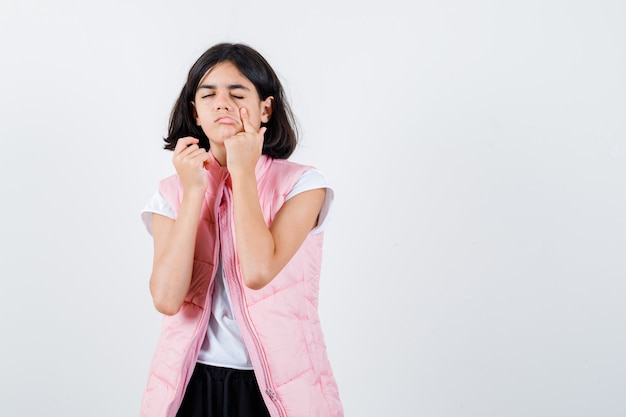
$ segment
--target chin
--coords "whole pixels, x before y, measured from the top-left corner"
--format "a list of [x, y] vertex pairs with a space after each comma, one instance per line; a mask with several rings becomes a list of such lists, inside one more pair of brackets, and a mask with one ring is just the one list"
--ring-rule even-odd
[[224, 140], [229, 138], [235, 134], [237, 133], [233, 131], [228, 132], [220, 129], [221, 130], [214, 130], [211, 132], [205, 132], [206, 136], [210, 139], [211, 142], [216, 143], [223, 144]]
[[227, 139], [243, 131], [234, 126], [228, 125], [224, 125], [217, 129], [214, 136], [217, 138], [221, 138], [222, 140]]

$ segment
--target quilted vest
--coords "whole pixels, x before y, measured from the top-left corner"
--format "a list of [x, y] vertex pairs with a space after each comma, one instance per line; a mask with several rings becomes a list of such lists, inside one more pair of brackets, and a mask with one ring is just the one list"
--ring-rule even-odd
[[[244, 286], [237, 256], [233, 216], [233, 197], [230, 177], [226, 169], [213, 160], [207, 173], [208, 183], [197, 233], [192, 277], [189, 291], [179, 312], [172, 316], [164, 316], [161, 334], [151, 364], [148, 381], [141, 404], [141, 417], [175, 417], [193, 370], [207, 327], [211, 310], [212, 294], [220, 247], [222, 252], [224, 271], [234, 314], [242, 333], [262, 395], [272, 417], [343, 417], [343, 410], [328, 358], [317, 311], [319, 283], [322, 254], [323, 233], [308, 235], [301, 247], [278, 275], [262, 289], [252, 290]], [[256, 166], [257, 187], [264, 219], [269, 226], [284, 202], [287, 195], [301, 175], [308, 167], [288, 161], [261, 156]], [[174, 175], [160, 181], [159, 190], [177, 215], [182, 197], [182, 185], [178, 176]]]

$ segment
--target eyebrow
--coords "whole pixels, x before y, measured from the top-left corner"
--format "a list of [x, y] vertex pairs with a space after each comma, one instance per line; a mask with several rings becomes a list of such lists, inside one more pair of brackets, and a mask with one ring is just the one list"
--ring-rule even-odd
[[[227, 86], [228, 91], [229, 90], [242, 89], [250, 92], [250, 89], [240, 84], [232, 84]], [[208, 84], [204, 84], [199, 86], [198, 85], [197, 91], [201, 89], [217, 89], [217, 86], [212, 84], [206, 85]]]

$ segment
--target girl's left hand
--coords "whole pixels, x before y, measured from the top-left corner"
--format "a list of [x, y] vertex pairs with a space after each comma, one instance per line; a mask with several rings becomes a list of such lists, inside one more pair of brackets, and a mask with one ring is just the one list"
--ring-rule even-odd
[[240, 108], [240, 115], [244, 129], [244, 131], [232, 136], [224, 141], [226, 152], [228, 170], [231, 176], [236, 176], [250, 174], [254, 175], [254, 171], [258, 160], [261, 155], [264, 138], [263, 136], [267, 128], [263, 127], [257, 130], [250, 121], [248, 112], [246, 108]]

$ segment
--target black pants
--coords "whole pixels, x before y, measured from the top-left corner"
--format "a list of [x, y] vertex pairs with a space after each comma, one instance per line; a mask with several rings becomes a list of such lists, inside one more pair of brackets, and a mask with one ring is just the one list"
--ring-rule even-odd
[[262, 397], [253, 371], [216, 367], [197, 363], [184, 395], [182, 403], [176, 417], [270, 417]]

